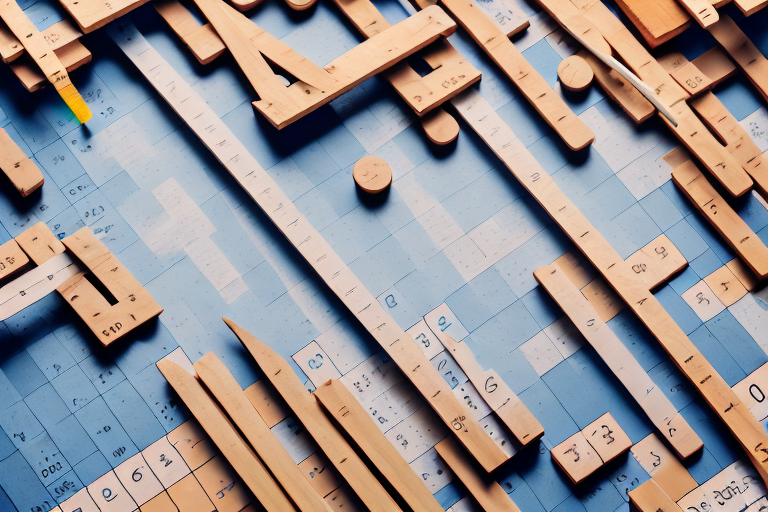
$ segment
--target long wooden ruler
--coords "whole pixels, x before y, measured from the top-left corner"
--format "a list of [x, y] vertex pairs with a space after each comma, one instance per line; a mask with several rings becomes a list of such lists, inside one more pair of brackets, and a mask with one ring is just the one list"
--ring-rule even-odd
[[454, 396], [448, 384], [420, 351], [413, 339], [403, 331], [332, 248], [298, 210], [276, 183], [207, 104], [160, 55], [131, 24], [123, 23], [111, 29], [109, 33], [133, 63], [247, 192], [314, 269], [323, 280], [389, 355], [468, 450], [487, 471], [493, 471], [508, 458], [474, 420], [471, 411]]

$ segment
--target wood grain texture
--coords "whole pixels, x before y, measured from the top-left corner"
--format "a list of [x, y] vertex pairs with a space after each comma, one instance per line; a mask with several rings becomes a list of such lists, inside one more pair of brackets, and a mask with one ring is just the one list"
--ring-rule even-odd
[[683, 7], [674, 0], [617, 0], [617, 3], [641, 34], [648, 45], [654, 48], [668, 41], [681, 33], [691, 25], [690, 17]]

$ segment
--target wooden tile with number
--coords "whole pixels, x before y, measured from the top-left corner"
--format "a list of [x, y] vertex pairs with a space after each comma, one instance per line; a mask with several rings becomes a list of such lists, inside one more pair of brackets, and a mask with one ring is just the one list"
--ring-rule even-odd
[[552, 457], [558, 465], [566, 474], [571, 480], [576, 485], [591, 475], [603, 465], [603, 461], [588, 441], [582, 432], [580, 431], [567, 439], [562, 443], [554, 447], [550, 452]]
[[189, 468], [194, 471], [211, 459], [219, 452], [200, 426], [194, 419], [190, 419], [167, 434], [167, 438], [170, 443], [182, 457]]
[[15, 239], [21, 248], [36, 265], [40, 265], [55, 255], [65, 252], [66, 248], [45, 223], [39, 222], [18, 235]]
[[752, 414], [760, 421], [764, 421], [768, 416], [768, 394], [768, 362], [755, 370], [742, 380], [733, 386], [733, 390], [742, 402], [746, 404]]
[[143, 456], [150, 468], [160, 481], [164, 488], [168, 488], [185, 476], [189, 474], [190, 470], [179, 453], [169, 441], [167, 437], [163, 437], [154, 443], [141, 452]]
[[673, 500], [678, 500], [699, 485], [674, 454], [670, 451], [662, 440], [655, 434], [651, 434], [631, 447], [631, 453], [638, 462]]
[[682, 88], [683, 87], [690, 96], [695, 96], [708, 90], [714, 86], [713, 80], [700, 70], [681, 53], [677, 52], [670, 52], [659, 57], [658, 62]]
[[163, 491], [163, 486], [149, 467], [142, 454], [140, 452], [122, 463], [114, 469], [116, 475], [136, 503], [140, 506], [159, 494]]
[[318, 494], [324, 497], [340, 486], [343, 481], [338, 473], [326, 456], [321, 451], [317, 451], [298, 464], [299, 468]]
[[607, 463], [630, 449], [633, 444], [630, 439], [610, 413], [606, 413], [583, 429], [582, 432], [590, 444], [605, 463]]
[[227, 462], [223, 455], [218, 454], [193, 472], [195, 476], [216, 508], [218, 512], [240, 512], [249, 502], [254, 500], [253, 496], [231, 466]]
[[625, 260], [627, 265], [646, 282], [649, 290], [653, 290], [663, 284], [676, 274], [685, 268], [688, 264], [687, 260], [667, 236], [662, 234], [638, 251], [634, 253]]
[[94, 502], [102, 512], [132, 512], [138, 508], [136, 503], [123, 486], [116, 475], [112, 470], [100, 477], [91, 484], [86, 487]]
[[718, 299], [722, 302], [725, 307], [729, 307], [748, 293], [747, 290], [738, 278], [733, 273], [727, 265], [724, 265], [703, 279]]

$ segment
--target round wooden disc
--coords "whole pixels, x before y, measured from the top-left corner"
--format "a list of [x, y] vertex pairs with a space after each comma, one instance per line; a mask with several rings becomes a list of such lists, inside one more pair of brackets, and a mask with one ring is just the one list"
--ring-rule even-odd
[[446, 145], [456, 140], [459, 134], [460, 128], [458, 123], [451, 115], [441, 108], [438, 108], [422, 117], [421, 121], [426, 134], [430, 141], [437, 145]]
[[558, 76], [563, 87], [569, 90], [576, 91], [581, 91], [587, 88], [594, 78], [594, 74], [591, 68], [584, 58], [574, 55], [566, 58], [559, 64], [557, 72]]
[[358, 186], [364, 191], [371, 194], [377, 194], [387, 189], [390, 185], [392, 181], [392, 172], [388, 163], [384, 160], [378, 157], [369, 155], [362, 158], [356, 162], [353, 168], [353, 177]]

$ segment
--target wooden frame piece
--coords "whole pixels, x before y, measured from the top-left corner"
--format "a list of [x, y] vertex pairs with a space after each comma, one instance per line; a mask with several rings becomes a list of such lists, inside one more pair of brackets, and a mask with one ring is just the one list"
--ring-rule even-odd
[[711, 185], [693, 162], [687, 161], [673, 170], [672, 177], [675, 183], [730, 246], [756, 275], [759, 281], [768, 277], [768, 248]]
[[200, 379], [231, 419], [289, 497], [301, 512], [330, 512], [331, 508], [313, 488], [285, 449], [250, 402], [229, 370], [216, 356], [213, 352], [209, 352], [193, 365]]
[[504, 490], [491, 476], [481, 474], [471, 465], [471, 459], [466, 452], [453, 438], [449, 437], [434, 446], [437, 452], [450, 468], [476, 501], [482, 510], [489, 512], [519, 512], [521, 511]]
[[[768, 102], [768, 60], [731, 18], [724, 14], [719, 22], [707, 28], [710, 33], [738, 65], [763, 98]], [[760, 0], [761, 7], [768, 4], [768, 0]], [[739, 6], [745, 2], [736, 1]]]
[[544, 433], [544, 428], [522, 401], [493, 369], [483, 370], [466, 343], [461, 343], [454, 340], [442, 332], [438, 337], [446, 349], [453, 357], [475, 387], [482, 398], [495, 414], [510, 431], [521, 445], [525, 446], [541, 438]]
[[340, 381], [334, 379], [317, 388], [313, 393], [316, 399], [343, 429], [412, 510], [422, 512], [442, 512], [443, 509], [414, 471], [396, 450], [356, 399]]
[[616, 0], [619, 6], [638, 30], [649, 46], [654, 48], [670, 40], [687, 29], [691, 23], [690, 17], [683, 7], [674, 0]]
[[534, 276], [570, 319], [643, 410], [656, 428], [675, 450], [681, 458], [687, 458], [701, 449], [703, 443], [698, 436], [659, 387], [655, 384], [632, 354], [600, 317], [558, 264], [553, 264], [534, 270]]
[[226, 47], [210, 23], [202, 24], [177, 0], [154, 0], [153, 5], [158, 12], [201, 64], [205, 65], [213, 61], [226, 51]]
[[21, 148], [15, 143], [4, 129], [0, 127], [0, 172], [6, 175], [14, 187], [22, 197], [27, 197], [44, 184], [44, 178], [41, 171], [33, 161], [27, 157]]
[[225, 318], [224, 321], [237, 337], [271, 383], [334, 466], [365, 505], [372, 512], [399, 512], [400, 508], [377, 480], [324, 413], [320, 404], [308, 393], [288, 363], [269, 347], [232, 321]]
[[263, 507], [270, 512], [283, 512], [296, 510], [251, 448], [241, 437], [224, 413], [206, 392], [196, 378], [174, 362], [164, 359], [155, 364], [208, 435]]

